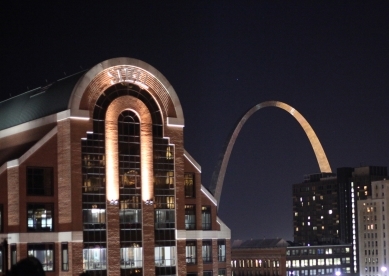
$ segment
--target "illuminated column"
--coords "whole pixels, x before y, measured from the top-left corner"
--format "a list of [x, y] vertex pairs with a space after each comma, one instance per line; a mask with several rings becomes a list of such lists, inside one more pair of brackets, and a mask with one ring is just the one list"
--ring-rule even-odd
[[[109, 275], [120, 275], [120, 238], [119, 215], [119, 175], [118, 130], [118, 116], [125, 110], [130, 110], [137, 114], [140, 120], [141, 166], [142, 201], [145, 202], [153, 199], [153, 155], [152, 132], [152, 122], [151, 115], [146, 105], [140, 100], [131, 96], [122, 96], [112, 101], [107, 110], [105, 120], [105, 142], [106, 164], [106, 178], [107, 212], [107, 270]], [[145, 218], [154, 218], [154, 208], [145, 208], [143, 203], [143, 244], [144, 264], [154, 267], [154, 219], [145, 220]], [[145, 256], [152, 256], [152, 258], [145, 259]]]

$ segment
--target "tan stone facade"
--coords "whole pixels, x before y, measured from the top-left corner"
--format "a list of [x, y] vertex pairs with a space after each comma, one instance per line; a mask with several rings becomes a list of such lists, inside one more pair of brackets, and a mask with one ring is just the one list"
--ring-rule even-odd
[[[42, 262], [47, 275], [78, 275], [84, 271], [94, 275], [204, 275], [231, 275], [230, 230], [217, 216], [217, 202], [207, 189], [201, 185], [201, 168], [184, 149], [183, 138], [184, 117], [177, 95], [167, 80], [153, 67], [140, 61], [127, 58], [120, 58], [102, 62], [77, 78], [73, 87], [67, 87], [69, 96], [60, 111], [46, 114], [40, 110], [44, 117], [33, 117], [28, 121], [0, 130], [0, 168], [1, 241], [7, 240], [7, 248], [0, 247], [3, 258], [1, 273], [17, 261], [30, 255], [37, 257]], [[52, 93], [63, 93], [60, 81], [49, 90], [29, 96], [28, 100], [32, 105]], [[190, 244], [195, 244], [195, 249], [191, 250]]]

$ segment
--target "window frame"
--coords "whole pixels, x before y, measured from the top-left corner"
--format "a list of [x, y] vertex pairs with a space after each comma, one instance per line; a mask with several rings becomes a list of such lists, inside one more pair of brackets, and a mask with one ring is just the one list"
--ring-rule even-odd
[[[54, 196], [54, 169], [55, 168], [51, 167], [28, 166], [26, 169], [26, 196]], [[41, 170], [43, 172], [41, 174], [37, 173], [38, 170]], [[40, 177], [44, 178], [40, 180], [34, 178]], [[46, 185], [46, 181], [48, 181], [48, 185]], [[42, 181], [44, 183], [38, 183]], [[48, 177], [46, 177], [48, 173]]]
[[202, 255], [203, 263], [212, 263], [212, 240], [203, 240], [202, 243]]
[[185, 172], [184, 175], [184, 185], [185, 197], [188, 198], [195, 198], [196, 195], [195, 190], [195, 173], [187, 172]]
[[[28, 256], [32, 256], [36, 258], [41, 262], [43, 270], [46, 271], [51, 271], [49, 272], [55, 271], [55, 244], [53, 243], [28, 243], [27, 246], [27, 252]], [[49, 260], [47, 264], [43, 261], [49, 259], [50, 259], [49, 252], [51, 252], [51, 261]], [[41, 253], [43, 253], [44, 257], [43, 259]], [[32, 255], [31, 253], [30, 251], [32, 251]]]
[[212, 230], [212, 215], [211, 206], [202, 206], [201, 211], [202, 229], [203, 230]]
[[[27, 232], [54, 232], [54, 204], [52, 203], [37, 203], [29, 202], [26, 209], [27, 213]], [[45, 218], [46, 217], [45, 221], [47, 222], [45, 223], [46, 227], [44, 228], [42, 227], [42, 223], [41, 222], [41, 227], [37, 228], [36, 217], [38, 216], [37, 212], [41, 209], [46, 211]], [[50, 224], [47, 223], [49, 217], [47, 217], [48, 213], [47, 211], [51, 211], [50, 212], [51, 223], [50, 226], [46, 226]], [[32, 227], [29, 227], [29, 219], [31, 219], [32, 223]], [[32, 211], [32, 217], [30, 217], [30, 211]]]

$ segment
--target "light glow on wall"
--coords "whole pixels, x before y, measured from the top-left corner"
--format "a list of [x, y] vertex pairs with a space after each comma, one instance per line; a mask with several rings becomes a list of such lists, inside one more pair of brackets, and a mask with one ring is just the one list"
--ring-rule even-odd
[[119, 178], [118, 127], [118, 116], [125, 110], [131, 110], [140, 118], [140, 131], [141, 135], [140, 139], [141, 143], [141, 173], [142, 195], [142, 200], [145, 202], [153, 199], [153, 159], [152, 155], [153, 151], [152, 136], [152, 122], [151, 115], [146, 105], [140, 100], [131, 96], [122, 96], [112, 101], [112, 102], [107, 109], [105, 121], [106, 171], [106, 179], [107, 201], [118, 200], [119, 196]]

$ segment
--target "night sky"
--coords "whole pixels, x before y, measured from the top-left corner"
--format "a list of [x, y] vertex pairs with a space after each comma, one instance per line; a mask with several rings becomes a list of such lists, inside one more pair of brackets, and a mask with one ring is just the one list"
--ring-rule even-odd
[[[274, 100], [285, 102], [297, 109], [309, 122], [319, 137], [333, 170], [339, 167], [371, 165], [389, 166], [389, 2], [361, 1], [292, 1], [295, 3], [276, 1], [196, 1], [156, 2], [132, 1], [127, 4], [98, 5], [96, 1], [72, 6], [57, 5], [49, 6], [25, 1], [29, 4], [2, 5], [0, 31], [1, 83], [0, 101], [90, 67], [104, 60], [116, 57], [131, 57], [145, 61], [160, 71], [174, 87], [182, 104], [185, 118], [185, 148], [202, 167], [202, 184], [208, 187], [223, 144], [239, 119], [251, 107], [263, 101]], [[319, 168], [307, 137], [295, 119], [283, 110], [275, 108], [267, 108], [257, 112], [244, 126], [233, 150], [226, 176], [218, 216], [232, 229], [232, 239], [266, 238], [281, 237], [292, 240], [292, 184], [302, 182], [304, 174], [317, 173]]]

